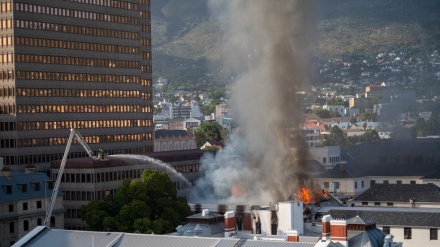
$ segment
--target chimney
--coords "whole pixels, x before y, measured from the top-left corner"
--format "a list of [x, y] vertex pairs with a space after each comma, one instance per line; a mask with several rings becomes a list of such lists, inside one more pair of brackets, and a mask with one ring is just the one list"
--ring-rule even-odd
[[297, 231], [295, 230], [290, 230], [292, 231], [288, 231], [287, 234], [287, 241], [290, 242], [299, 242], [299, 236]]
[[324, 215], [322, 218], [322, 240], [328, 240], [330, 236], [330, 222], [332, 219], [333, 218], [329, 215]]
[[9, 180], [10, 180], [11, 176], [11, 169], [8, 167], [3, 167], [3, 169], [1, 171], [1, 175], [5, 177]]
[[343, 219], [332, 219], [330, 222], [331, 241], [336, 242], [338, 242], [347, 247], [348, 247], [347, 234], [347, 220]]
[[202, 209], [202, 216], [208, 216], [209, 214], [209, 210], [208, 209], [204, 209], [203, 211]]
[[225, 236], [226, 238], [230, 237], [232, 233], [236, 233], [236, 219], [234, 211], [229, 211], [224, 214]]
[[25, 173], [29, 173], [36, 172], [36, 167], [34, 165], [30, 164], [31, 165], [27, 165], [25, 168]]

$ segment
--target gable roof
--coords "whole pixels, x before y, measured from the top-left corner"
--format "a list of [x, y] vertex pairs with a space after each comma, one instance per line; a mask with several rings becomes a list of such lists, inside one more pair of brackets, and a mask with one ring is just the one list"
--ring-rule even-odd
[[433, 184], [377, 184], [362, 193], [353, 200], [358, 201], [374, 201], [381, 202], [379, 201], [396, 202], [408, 202], [412, 199], [416, 202], [440, 202], [440, 188]]

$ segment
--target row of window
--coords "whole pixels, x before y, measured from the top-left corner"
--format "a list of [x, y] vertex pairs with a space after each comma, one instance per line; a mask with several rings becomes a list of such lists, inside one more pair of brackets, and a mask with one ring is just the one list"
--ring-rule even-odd
[[3, 47], [12, 46], [14, 44], [13, 41], [13, 37], [11, 36], [2, 36], [0, 40], [0, 45]]
[[[75, 89], [45, 88], [16, 88], [16, 96], [18, 97], [22, 96], [23, 97], [69, 97], [93, 97], [97, 98], [106, 97], [129, 98], [138, 98], [142, 95], [145, 94], [145, 99], [151, 99], [151, 93], [141, 93], [139, 90], [113, 90], [91, 89]], [[6, 91], [10, 91], [9, 88], [0, 88], [0, 97], [6, 95]]]
[[102, 128], [110, 126], [131, 127], [152, 127], [152, 120], [140, 120], [136, 119], [134, 120], [101, 120], [79, 121], [65, 121], [45, 122], [41, 121], [15, 122], [0, 122], [0, 131], [12, 131], [35, 130], [40, 130], [63, 129], [70, 129], [75, 127], [82, 128]]
[[47, 14], [53, 16], [61, 16], [81, 19], [110, 22], [126, 24], [137, 25], [139, 24], [139, 18], [115, 15], [103, 14], [104, 13], [91, 12], [78, 10], [54, 7], [23, 3], [15, 3], [15, 11], [29, 12], [32, 13]]
[[58, 72], [36, 71], [16, 71], [15, 75], [15, 79], [32, 80], [40, 80], [63, 81], [72, 81], [95, 82], [108, 82], [113, 83], [111, 82], [120, 83], [139, 83], [140, 81], [139, 76], [129, 75], [122, 75], [100, 74], [74, 73]]
[[[72, 57], [64, 56], [54, 56], [44, 55], [22, 54], [15, 54], [16, 62], [29, 63], [57, 64], [62, 65], [88, 66], [97, 67], [121, 68], [130, 69], [139, 69], [141, 64], [137, 61], [107, 59], [91, 58]], [[0, 59], [0, 63], [3, 63], [2, 59]]]
[[[2, 148], [13, 148], [34, 147], [55, 146], [60, 145], [64, 146], [67, 144], [68, 138], [64, 137], [52, 137], [48, 138], [35, 138], [13, 139], [0, 139], [0, 144]], [[90, 136], [84, 137], [85, 143], [109, 143], [132, 142], [139, 142], [145, 140], [151, 140], [151, 133], [146, 134], [116, 135], [112, 135]]]
[[[30, 229], [29, 222], [28, 220], [24, 220], [23, 223], [23, 231], [29, 231]], [[9, 225], [9, 233], [14, 233], [15, 231], [15, 226], [14, 222], [10, 222]], [[50, 220], [50, 224], [52, 228], [53, 227], [55, 226], [55, 218], [53, 215]], [[42, 220], [43, 219], [39, 218], [37, 220], [37, 226], [43, 225], [42, 224]]]
[[91, 51], [106, 52], [115, 53], [138, 54], [139, 52], [139, 47], [108, 44], [93, 43], [83, 42], [70, 41], [60, 40], [47, 39], [26, 37], [15, 37], [15, 43], [18, 45], [34, 46], [41, 47], [58, 48], [63, 49], [80, 50]]
[[[109, 0], [70, 0], [68, 1], [75, 2], [89, 4], [104, 6], [122, 9], [133, 10], [139, 10], [139, 5], [136, 3], [132, 3], [123, 1]], [[149, 0], [148, 0], [148, 4], [149, 4]]]
[[[24, 165], [36, 163], [49, 163], [55, 160], [62, 160], [64, 153], [50, 153], [48, 154], [40, 154], [30, 155], [26, 154], [9, 156], [11, 155], [3, 155], [5, 165]], [[124, 149], [110, 149], [105, 151], [110, 155], [115, 154], [125, 154], [142, 153], [146, 153], [153, 152], [153, 146], [143, 146], [138, 148]], [[88, 157], [88, 154], [85, 151], [81, 152], [69, 152], [69, 158], [75, 158]], [[9, 142], [9, 147], [15, 147], [15, 141], [12, 139], [8, 139], [7, 142]]]
[[0, 54], [0, 63], [2, 64], [6, 64], [13, 63], [14, 61], [13, 56], [13, 52], [9, 53], [10, 52], [8, 52]]
[[1, 13], [8, 12], [12, 10], [12, 6], [11, 2], [2, 2], [1, 5]]
[[[131, 105], [16, 105], [16, 112], [9, 112], [4, 111], [5, 114], [26, 113], [128, 113], [151, 113], [151, 106]], [[9, 109], [9, 105], [4, 106], [0, 105], [0, 114], [3, 112], [2, 107], [4, 110]]]
[[[74, 34], [89, 35], [105, 37], [117, 38], [137, 40], [139, 39], [139, 32], [134, 32], [119, 30], [101, 28], [71, 25], [55, 23], [43, 22], [27, 20], [15, 20], [15, 27], [18, 28], [36, 30], [56, 32], [69, 33]], [[7, 29], [12, 28], [12, 24], [11, 19], [4, 19], [5, 23], [1, 25], [3, 29]], [[151, 30], [149, 26], [143, 29]]]
[[11, 29], [13, 28], [13, 24], [12, 19], [8, 18], [4, 19], [1, 19], [0, 22], [0, 29], [2, 30]]

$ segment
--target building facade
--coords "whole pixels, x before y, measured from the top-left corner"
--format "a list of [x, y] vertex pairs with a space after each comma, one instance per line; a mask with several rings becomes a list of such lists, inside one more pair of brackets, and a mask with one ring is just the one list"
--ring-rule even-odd
[[[205, 151], [197, 150], [186, 150], [183, 151], [152, 153], [148, 156], [144, 155], [111, 155], [99, 160], [94, 160], [88, 157], [72, 159], [67, 160], [66, 165], [61, 180], [60, 189], [64, 194], [64, 206], [65, 210], [64, 219], [64, 229], [85, 230], [86, 224], [80, 218], [80, 208], [92, 200], [99, 199], [103, 199], [107, 195], [114, 195], [115, 191], [120, 187], [125, 179], [140, 179], [143, 171], [147, 169], [154, 169], [168, 173], [179, 196], [187, 196], [190, 189], [201, 175], [200, 166], [200, 159]], [[52, 175], [54, 180], [57, 178], [61, 161], [52, 161]]]
[[[46, 217], [46, 208], [51, 196], [53, 189], [52, 187], [53, 183], [45, 173], [38, 173], [33, 169], [26, 172], [13, 172], [6, 168], [2, 168], [0, 176], [0, 246], [5, 247], [9, 247], [36, 227], [36, 226], [43, 225]], [[55, 206], [50, 221], [50, 227], [61, 229], [64, 227], [64, 218], [63, 197], [61, 193], [57, 198]]]
[[[0, 153], [4, 158], [5, 165], [17, 167], [34, 164], [43, 169], [50, 169], [50, 161], [62, 158], [71, 127], [78, 129], [93, 151], [103, 149], [109, 154], [150, 152], [153, 148], [152, 134], [153, 130], [152, 112], [150, 0], [126, 0], [122, 1], [100, 0], [73, 0], [69, 1], [27, 0], [2, 0], [0, 9], [1, 23], [0, 27], [2, 55], [0, 61]], [[71, 157], [87, 156], [81, 147], [73, 147]]]

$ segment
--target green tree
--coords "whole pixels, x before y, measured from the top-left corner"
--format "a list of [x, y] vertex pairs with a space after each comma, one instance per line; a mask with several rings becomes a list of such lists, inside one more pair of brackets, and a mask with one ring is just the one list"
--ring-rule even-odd
[[345, 146], [347, 143], [347, 141], [345, 137], [344, 136], [343, 132], [339, 127], [335, 125], [330, 130], [330, 134], [324, 137], [323, 141], [322, 141], [324, 146]]
[[81, 207], [80, 214], [81, 219], [87, 223], [87, 229], [97, 231], [110, 231], [133, 232], [165, 234], [174, 231], [175, 227], [185, 222], [186, 218], [190, 213], [190, 208], [185, 198], [178, 197], [172, 182], [167, 174], [153, 170], [146, 170], [142, 173], [141, 180], [132, 180], [126, 179], [116, 192], [114, 196], [109, 195], [102, 200], [94, 200]]
[[350, 119], [350, 123], [354, 124], [358, 122], [356, 118], [357, 117], [352, 116]]
[[196, 140], [198, 147], [200, 147], [207, 142], [222, 141], [222, 136], [221, 134], [223, 127], [215, 121], [206, 121], [201, 124], [200, 127], [195, 130]]
[[340, 117], [340, 114], [338, 112], [326, 110], [324, 109], [315, 109], [313, 112], [321, 118], [327, 118], [336, 117]]
[[162, 107], [156, 106], [154, 108], [154, 115], [156, 115], [162, 112]]
[[366, 122], [372, 122], [376, 121], [376, 114], [372, 113], [364, 113], [363, 115], [362, 113], [361, 121]]

